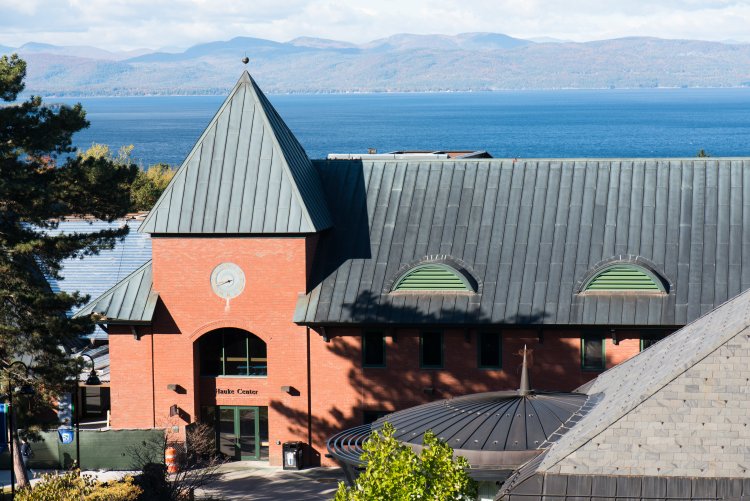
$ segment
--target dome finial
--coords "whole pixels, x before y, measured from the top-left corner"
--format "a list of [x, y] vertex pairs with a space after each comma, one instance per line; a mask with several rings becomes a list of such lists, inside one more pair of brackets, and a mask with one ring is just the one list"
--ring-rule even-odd
[[524, 345], [522, 366], [520, 386], [518, 391], [519, 395], [525, 396], [531, 393], [529, 382], [527, 363], [527, 350], [526, 345]]
[[249, 59], [246, 54], [241, 60], [243, 64], [247, 65], [249, 63]]

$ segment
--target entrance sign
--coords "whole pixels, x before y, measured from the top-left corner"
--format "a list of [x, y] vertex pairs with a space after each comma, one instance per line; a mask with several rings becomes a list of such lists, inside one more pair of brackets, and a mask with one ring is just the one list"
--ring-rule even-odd
[[216, 395], [257, 395], [259, 390], [245, 389], [239, 388], [235, 389], [228, 389], [216, 388]]

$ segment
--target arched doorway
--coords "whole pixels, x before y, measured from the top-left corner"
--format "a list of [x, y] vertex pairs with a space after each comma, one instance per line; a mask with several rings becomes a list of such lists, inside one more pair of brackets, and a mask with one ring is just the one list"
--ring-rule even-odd
[[[218, 389], [214, 399], [201, 405], [200, 414], [200, 421], [214, 427], [217, 450], [230, 459], [243, 460], [266, 460], [268, 456], [268, 407], [252, 400], [252, 394], [248, 393], [249, 400], [243, 404], [244, 397], [234, 398], [239, 391], [233, 392], [232, 401], [221, 400]], [[196, 343], [199, 365], [198, 369], [200, 377], [215, 388], [219, 388], [218, 382], [239, 379], [266, 378], [268, 374], [267, 345], [261, 338], [247, 331], [236, 328], [221, 328], [209, 332], [200, 337]]]

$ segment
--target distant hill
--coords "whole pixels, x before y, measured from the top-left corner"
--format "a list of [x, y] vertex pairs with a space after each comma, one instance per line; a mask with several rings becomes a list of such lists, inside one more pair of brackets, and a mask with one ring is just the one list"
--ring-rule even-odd
[[31, 43], [16, 49], [0, 47], [1, 52], [18, 51], [28, 62], [27, 91], [43, 95], [67, 95], [224, 94], [235, 82], [243, 68], [240, 60], [246, 53], [251, 60], [248, 68], [267, 92], [308, 92], [475, 91], [513, 89], [701, 87], [750, 87], [750, 44], [727, 43], [635, 37], [580, 43], [543, 39], [536, 42], [494, 33], [465, 33], [454, 36], [400, 34], [362, 44], [307, 37], [281, 42], [245, 37], [199, 44], [184, 50], [112, 52], [92, 47], [68, 47]]

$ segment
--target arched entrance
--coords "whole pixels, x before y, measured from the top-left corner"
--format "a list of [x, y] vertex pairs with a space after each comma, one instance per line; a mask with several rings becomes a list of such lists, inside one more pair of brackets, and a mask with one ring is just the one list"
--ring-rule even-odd
[[215, 429], [217, 450], [229, 458], [239, 460], [264, 460], [268, 458], [268, 406], [257, 400], [255, 391], [242, 389], [246, 381], [253, 380], [264, 380], [268, 375], [267, 352], [266, 343], [259, 337], [245, 330], [236, 328], [221, 328], [206, 333], [197, 340], [198, 368], [202, 388], [207, 385], [213, 389], [211, 402], [202, 400], [200, 412], [201, 422], [211, 425]]

